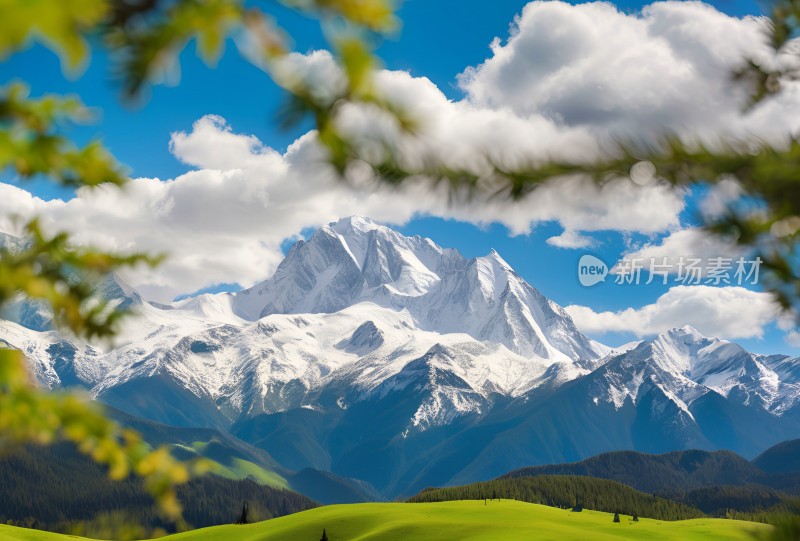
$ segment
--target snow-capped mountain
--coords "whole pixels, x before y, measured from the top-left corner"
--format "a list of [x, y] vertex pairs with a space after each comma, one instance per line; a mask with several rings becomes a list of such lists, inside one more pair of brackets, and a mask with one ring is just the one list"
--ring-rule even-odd
[[578, 459], [611, 449], [669, 450], [688, 447], [727, 448], [753, 454], [782, 439], [800, 435], [800, 362], [781, 356], [759, 357], [730, 342], [703, 337], [689, 326], [613, 350], [582, 335], [566, 312], [521, 278], [496, 252], [472, 260], [421, 237], [407, 237], [365, 218], [351, 217], [321, 228], [306, 241], [296, 243], [270, 278], [239, 293], [198, 296], [166, 306], [150, 304], [118, 277], [109, 277], [96, 293], [137, 311], [112, 349], [85, 344], [50, 330], [48, 313], [31, 304], [12, 305], [0, 323], [0, 341], [25, 352], [39, 381], [48, 388], [82, 386], [99, 400], [134, 415], [178, 425], [223, 427], [267, 450], [288, 468], [314, 467], [369, 481], [390, 497], [431, 484], [480, 479], [527, 465]]
[[662, 390], [682, 410], [688, 412], [688, 406], [700, 397], [710, 392], [777, 414], [792, 408], [800, 393], [798, 383], [787, 378], [782, 381], [780, 375], [768, 365], [780, 364], [777, 360], [749, 353], [737, 344], [722, 340], [706, 338], [690, 326], [671, 330], [609, 361], [593, 375], [597, 380], [597, 392], [593, 397], [613, 404], [619, 409], [628, 398], [635, 403], [642, 388], [652, 385]]
[[[137, 292], [115, 276], [104, 281], [97, 294], [138, 310], [139, 317], [120, 334], [119, 347], [102, 354], [89, 345], [69, 344], [75, 366], [69, 371], [88, 376], [80, 382], [99, 398], [129, 411], [128, 390], [147, 379], [186, 392], [205, 403], [191, 421], [224, 426], [243, 417], [264, 413], [274, 413], [297, 407], [316, 407], [313, 396], [332, 382], [347, 381], [350, 385], [337, 400], [340, 404], [396, 389], [404, 368], [414, 362], [430, 362], [464, 381], [462, 387], [442, 384], [409, 420], [409, 427], [425, 428], [447, 422], [455, 416], [483, 410], [495, 395], [516, 397], [532, 388], [555, 362], [570, 367], [570, 378], [582, 374], [582, 367], [596, 362], [610, 350], [582, 335], [565, 312], [520, 278], [496, 252], [469, 260], [422, 237], [407, 237], [364, 218], [350, 217], [321, 228], [306, 242], [296, 242], [271, 278], [236, 294], [206, 295], [165, 307], [148, 304]], [[41, 381], [51, 387], [61, 385], [60, 374], [67, 368], [53, 363], [52, 344], [65, 342], [55, 333], [31, 333], [26, 329], [44, 331], [46, 327], [17, 311], [19, 327], [4, 322], [0, 335], [9, 343], [26, 351], [38, 368]], [[179, 422], [185, 414], [166, 404], [158, 406], [162, 421]], [[134, 409], [136, 414], [153, 416], [145, 406]]]
[[243, 319], [252, 321], [274, 314], [313, 313], [332, 313], [361, 302], [370, 302], [395, 310], [407, 310], [419, 329], [442, 333], [466, 333], [478, 340], [498, 343], [521, 355], [549, 360], [594, 360], [608, 353], [608, 349], [582, 335], [565, 312], [520, 278], [495, 250], [485, 257], [465, 259], [455, 250], [441, 248], [430, 240], [419, 237], [406, 237], [363, 217], [350, 217], [321, 228], [308, 241], [296, 243], [271, 278], [249, 289], [230, 295], [232, 311]]
[[449, 264], [462, 265], [464, 260], [455, 251], [442, 249], [428, 239], [406, 237], [364, 218], [352, 217], [321, 227], [307, 242], [299, 241], [291, 248], [273, 276], [251, 288], [232, 295], [232, 306], [235, 313], [247, 320], [255, 320], [271, 314], [302, 313], [332, 313], [364, 300], [375, 300], [382, 304], [405, 306], [408, 298], [426, 294], [441, 281], [441, 273], [447, 273]]

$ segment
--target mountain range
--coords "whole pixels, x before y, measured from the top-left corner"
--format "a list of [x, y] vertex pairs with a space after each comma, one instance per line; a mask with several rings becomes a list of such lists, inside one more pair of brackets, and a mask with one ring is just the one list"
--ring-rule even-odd
[[[412, 494], [423, 488], [488, 479], [522, 467], [580, 460], [604, 452], [627, 449], [656, 453], [687, 449], [729, 449], [751, 458], [776, 443], [800, 436], [800, 359], [754, 354], [729, 341], [705, 337], [691, 327], [676, 328], [654, 338], [614, 349], [584, 336], [566, 312], [519, 276], [496, 252], [470, 259], [421, 237], [407, 237], [363, 217], [350, 217], [320, 228], [306, 241], [296, 242], [272, 276], [241, 292], [197, 296], [167, 305], [150, 303], [115, 275], [105, 279], [97, 294], [137, 311], [111, 348], [85, 343], [52, 330], [47, 307], [22, 300], [7, 308], [0, 323], [0, 342], [24, 351], [39, 382], [49, 388], [82, 388], [98, 400], [131, 415], [180, 427], [204, 427], [227, 431], [264, 450], [283, 467], [295, 471], [311, 468], [367, 482], [388, 498]], [[13, 249], [22, 241], [0, 236], [0, 243]]]

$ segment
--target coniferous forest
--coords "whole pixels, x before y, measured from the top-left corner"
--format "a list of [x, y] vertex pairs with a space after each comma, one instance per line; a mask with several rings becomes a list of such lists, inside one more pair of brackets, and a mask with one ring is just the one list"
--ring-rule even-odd
[[[141, 478], [132, 477], [122, 482], [111, 481], [102, 467], [80, 454], [68, 443], [49, 447], [18, 447], [0, 458], [0, 500], [3, 504], [0, 514], [0, 523], [106, 538], [121, 535], [116, 528], [122, 525], [147, 535], [161, 531], [174, 531], [175, 525], [163, 519], [143, 485]], [[243, 505], [247, 504], [250, 521], [264, 520], [316, 507], [316, 502], [293, 491], [261, 485], [249, 479], [233, 480], [210, 474], [194, 479], [179, 488], [179, 498], [184, 507], [184, 519], [192, 528], [235, 523], [240, 517]]]
[[640, 492], [615, 481], [577, 476], [553, 476], [507, 478], [455, 487], [430, 489], [426, 489], [408, 501], [414, 503], [460, 500], [509, 499], [564, 508], [582, 508], [663, 520], [678, 520], [702, 517], [704, 513], [695, 507]]
[[455, 487], [425, 489], [408, 501], [416, 503], [460, 500], [509, 499], [578, 510], [583, 508], [663, 520], [680, 520], [705, 516], [746, 520], [775, 524], [800, 511], [800, 499], [769, 487], [753, 484], [737, 486], [708, 486], [665, 497], [639, 491], [624, 484], [611, 480], [578, 475], [539, 475], [535, 476], [507, 476], [491, 481]]

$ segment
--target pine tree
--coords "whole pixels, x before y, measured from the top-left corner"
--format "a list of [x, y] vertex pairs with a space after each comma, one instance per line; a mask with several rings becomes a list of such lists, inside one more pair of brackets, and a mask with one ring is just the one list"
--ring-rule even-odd
[[237, 522], [237, 524], [246, 524], [250, 523], [248, 518], [249, 512], [247, 502], [243, 502], [242, 512], [240, 517]]
[[320, 541], [329, 541], [329, 539], [326, 532], [326, 530], [324, 527]]
[[620, 518], [619, 513], [615, 513], [613, 520], [614, 523], [620, 523]]

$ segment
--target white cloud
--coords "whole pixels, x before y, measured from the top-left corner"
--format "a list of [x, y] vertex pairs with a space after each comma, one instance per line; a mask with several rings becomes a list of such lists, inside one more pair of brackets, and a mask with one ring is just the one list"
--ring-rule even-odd
[[800, 348], [800, 332], [793, 330], [786, 333], [784, 339], [786, 343], [790, 346], [794, 348]]
[[729, 209], [730, 205], [740, 199], [745, 194], [739, 182], [732, 178], [728, 179], [724, 179], [713, 185], [706, 196], [700, 201], [699, 206], [702, 215], [708, 220], [718, 219]]
[[[692, 260], [701, 260], [700, 268], [704, 277], [710, 261], [722, 258], [723, 262], [730, 262], [730, 273], [732, 278], [737, 268], [737, 259], [745, 256], [745, 252], [735, 242], [715, 235], [711, 235], [701, 229], [695, 228], [688, 228], [672, 232], [657, 242], [647, 244], [623, 255], [622, 260], [630, 262], [636, 261], [643, 269], [648, 270], [653, 266], [657, 267], [666, 264], [670, 273], [676, 273], [687, 265]], [[745, 268], [748, 272], [752, 264], [750, 259], [744, 258]], [[616, 265], [610, 272], [617, 274], [620, 270], [620, 266]]]
[[579, 249], [593, 246], [595, 243], [593, 239], [574, 231], [566, 230], [558, 236], [549, 237], [546, 241], [547, 244], [560, 248], [569, 249]]
[[[451, 205], [446, 191], [413, 182], [396, 191], [382, 186], [355, 186], [338, 181], [322, 162], [313, 131], [297, 140], [282, 156], [252, 136], [235, 133], [222, 117], [208, 116], [196, 121], [191, 132], [174, 132], [169, 147], [177, 159], [197, 169], [171, 180], [134, 179], [124, 192], [105, 187], [95, 190], [82, 190], [70, 201], [43, 201], [18, 188], [0, 183], [0, 230], [13, 231], [7, 216], [12, 212], [27, 217], [40, 215], [46, 228], [73, 232], [77, 242], [118, 250], [139, 250], [168, 253], [169, 259], [156, 270], [140, 269], [124, 276], [148, 298], [162, 302], [219, 283], [238, 283], [246, 287], [269, 276], [281, 258], [280, 242], [345, 215], [362, 214], [387, 223], [403, 224], [417, 214], [427, 214], [477, 223], [498, 222], [507, 225], [514, 234], [525, 234], [539, 221], [557, 220], [570, 230], [620, 229], [638, 231], [656, 231], [674, 224], [684, 204], [682, 194], [665, 187], [638, 189], [624, 178], [601, 186], [582, 179], [564, 179], [546, 184], [523, 201], [516, 204], [501, 200]], [[474, 155], [476, 146], [495, 140], [507, 151], [511, 144], [510, 129], [519, 129], [519, 145], [537, 149], [537, 134], [548, 134], [543, 150], [550, 145], [570, 148], [571, 139], [581, 139], [568, 131], [562, 133], [547, 121], [514, 124], [508, 113], [476, 110], [468, 105], [451, 103], [425, 79], [415, 79], [404, 73], [386, 73], [396, 88], [427, 97], [421, 101], [450, 118], [427, 136], [431, 145], [438, 144], [444, 153]]]
[[184, 163], [203, 169], [230, 170], [234, 164], [239, 169], [263, 166], [272, 167], [280, 165], [281, 158], [280, 154], [266, 146], [256, 137], [238, 134], [233, 134], [225, 119], [216, 115], [207, 115], [194, 123], [191, 134], [176, 132], [172, 134], [169, 146], [171, 152]]
[[492, 56], [479, 66], [465, 70], [459, 81], [474, 103], [495, 108], [507, 107], [521, 116], [541, 113], [571, 127], [586, 126], [602, 136], [612, 133], [639, 139], [659, 134], [666, 129], [711, 139], [722, 133], [738, 136], [754, 132], [762, 137], [782, 140], [789, 131], [795, 132], [800, 125], [796, 107], [798, 87], [793, 84], [779, 99], [766, 102], [746, 116], [741, 114], [747, 96], [743, 86], [731, 83], [730, 75], [746, 55], [764, 64], [775, 63], [762, 32], [765, 23], [763, 19], [730, 17], [703, 3], [670, 1], [651, 4], [635, 15], [623, 13], [610, 3], [589, 3], [574, 5], [553, 1], [528, 3], [515, 21], [511, 35], [505, 44], [497, 38], [492, 45]]
[[739, 287], [715, 287], [699, 285], [695, 286], [675, 286], [651, 304], [638, 308], [631, 308], [614, 312], [610, 311], [596, 312], [587, 306], [572, 305], [565, 308], [582, 332], [598, 334], [609, 332], [627, 332], [642, 337], [660, 334], [670, 329], [688, 324], [696, 328], [705, 336], [729, 339], [762, 337], [766, 326], [780, 317], [780, 310], [769, 293], [758, 292]]

